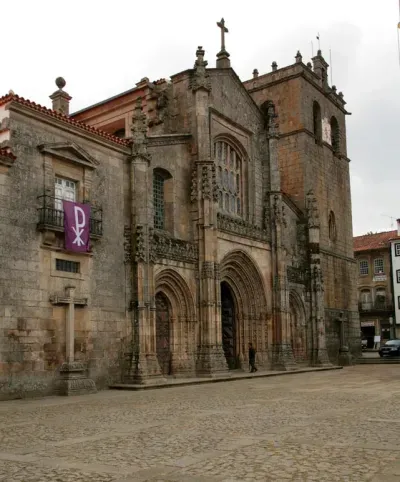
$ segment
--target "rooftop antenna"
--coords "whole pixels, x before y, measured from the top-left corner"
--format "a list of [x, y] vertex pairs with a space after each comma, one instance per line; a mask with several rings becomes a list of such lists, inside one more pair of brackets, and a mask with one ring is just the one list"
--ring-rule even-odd
[[393, 230], [394, 226], [394, 221], [396, 221], [396, 218], [385, 214], [381, 214], [381, 216], [385, 217], [390, 218], [391, 222], [391, 227]]

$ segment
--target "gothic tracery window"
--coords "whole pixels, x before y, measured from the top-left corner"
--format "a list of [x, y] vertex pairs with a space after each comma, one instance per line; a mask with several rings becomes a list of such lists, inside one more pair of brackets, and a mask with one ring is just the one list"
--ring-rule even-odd
[[233, 215], [242, 215], [243, 209], [243, 180], [242, 176], [243, 158], [239, 151], [226, 141], [219, 140], [215, 144], [215, 156], [217, 167], [218, 197], [220, 210]]
[[173, 226], [172, 212], [173, 210], [172, 179], [171, 175], [165, 170], [157, 167], [153, 172], [153, 198], [154, 220], [154, 228], [161, 230], [171, 230]]

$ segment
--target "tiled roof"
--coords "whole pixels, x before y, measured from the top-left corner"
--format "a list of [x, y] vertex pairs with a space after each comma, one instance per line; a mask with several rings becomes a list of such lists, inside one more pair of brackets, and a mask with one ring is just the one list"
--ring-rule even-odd
[[112, 135], [101, 130], [97, 129], [82, 122], [77, 121], [63, 114], [61, 114], [53, 110], [47, 108], [28, 100], [21, 97], [15, 94], [8, 94], [0, 98], [0, 106], [5, 104], [9, 102], [16, 102], [43, 114], [47, 115], [89, 132], [107, 139], [118, 144], [123, 145], [128, 145], [127, 140], [116, 137]]
[[392, 239], [397, 237], [397, 229], [392, 231], [387, 231], [378, 233], [370, 234], [359, 236], [353, 238], [354, 247], [354, 251], [357, 252], [363, 251], [380, 249], [389, 247], [389, 241]]

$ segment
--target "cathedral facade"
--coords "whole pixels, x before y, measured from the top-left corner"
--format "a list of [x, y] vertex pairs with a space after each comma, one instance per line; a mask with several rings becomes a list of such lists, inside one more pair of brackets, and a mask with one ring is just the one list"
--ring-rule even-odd
[[[320, 52], [306, 65], [298, 52], [292, 65], [279, 69], [274, 61], [271, 72], [261, 75], [255, 70], [251, 79], [243, 83], [232, 68], [224, 43], [225, 26], [220, 24], [223, 40], [215, 68], [208, 68], [203, 47], [197, 48], [195, 67], [154, 83], [145, 78], [128, 91], [71, 115], [69, 109], [70, 97], [61, 78], [56, 81], [58, 89], [51, 95], [51, 110], [10, 93], [0, 99], [1, 260], [0, 313], [4, 322], [0, 338], [0, 399], [35, 393], [66, 393], [93, 391], [113, 383], [151, 383], [164, 377], [224, 376], [231, 370], [248, 370], [248, 343], [255, 345], [258, 368], [285, 370], [307, 365], [350, 364], [360, 349], [355, 262], [353, 256], [349, 161], [346, 150], [345, 103], [342, 94], [328, 84], [327, 65]], [[65, 201], [90, 205], [89, 248], [83, 251], [66, 249]]]

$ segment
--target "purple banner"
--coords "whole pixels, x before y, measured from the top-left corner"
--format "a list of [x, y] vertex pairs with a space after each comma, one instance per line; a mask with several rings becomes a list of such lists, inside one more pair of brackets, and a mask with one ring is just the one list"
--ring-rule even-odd
[[90, 223], [90, 204], [82, 204], [63, 200], [64, 218], [65, 240], [65, 248], [70, 251], [81, 252], [85, 252], [89, 251]]

